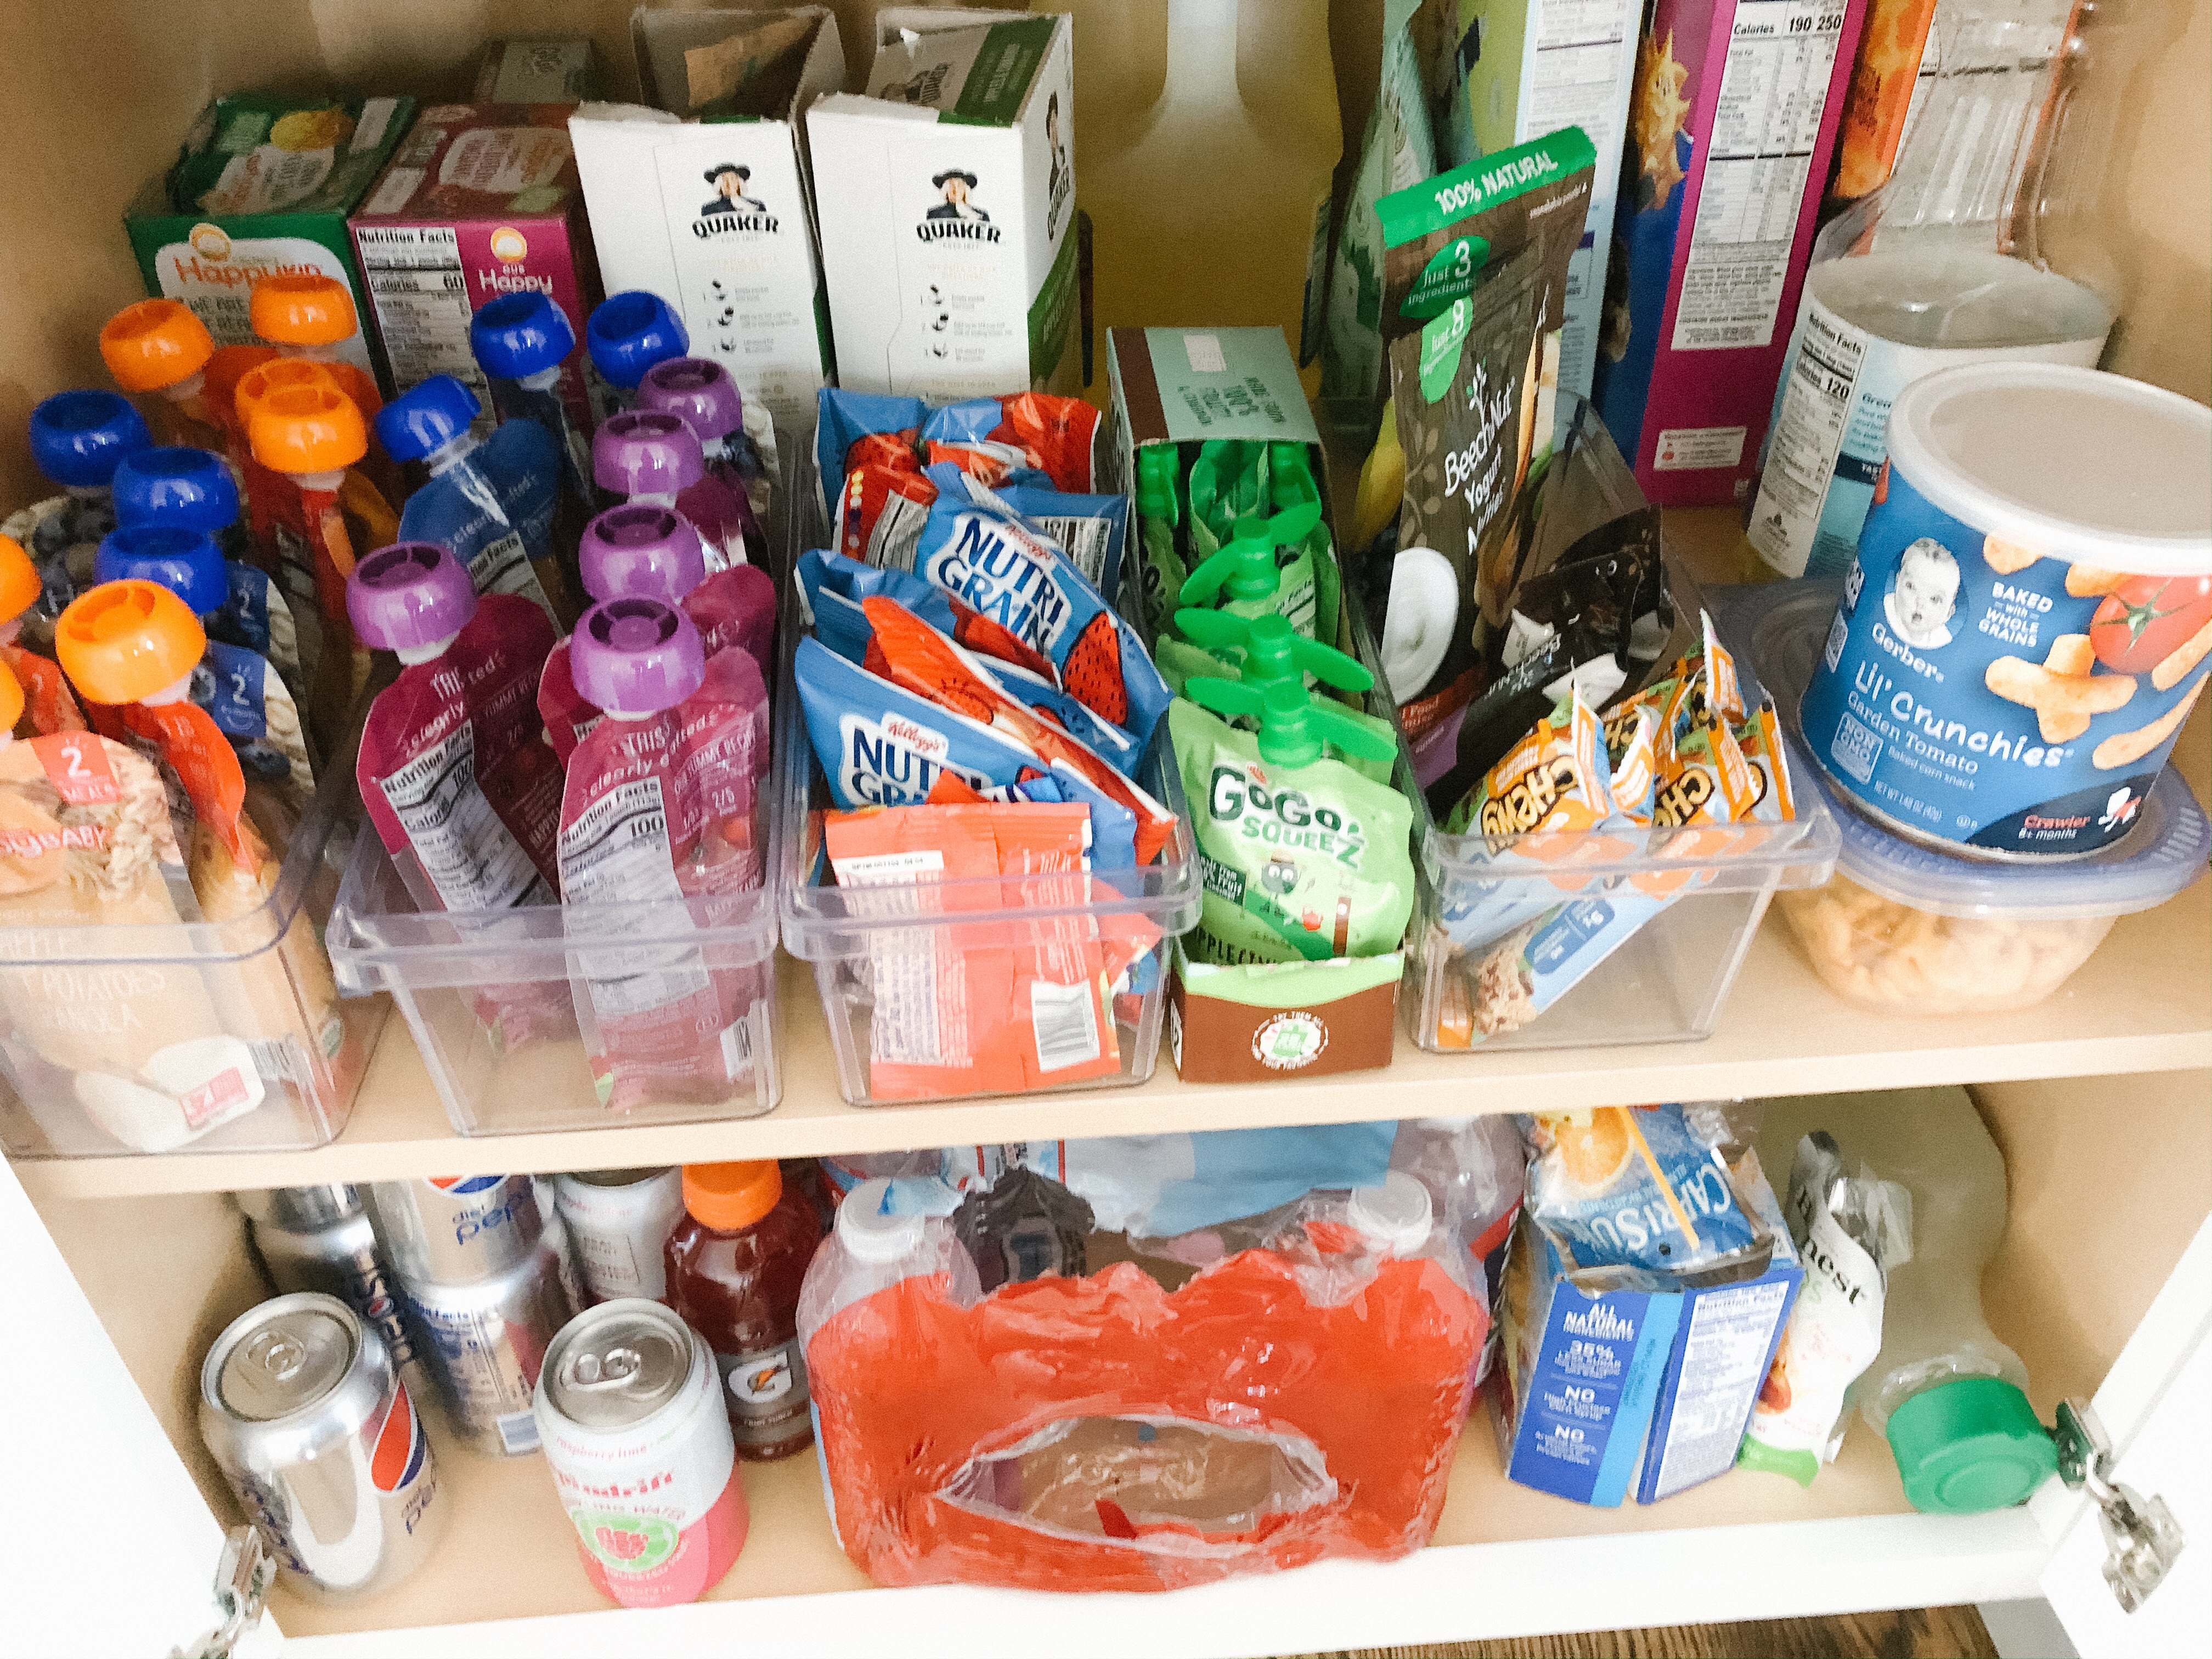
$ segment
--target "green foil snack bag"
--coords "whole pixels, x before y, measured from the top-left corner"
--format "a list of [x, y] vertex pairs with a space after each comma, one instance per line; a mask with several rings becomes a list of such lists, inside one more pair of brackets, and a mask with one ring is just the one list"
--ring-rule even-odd
[[1409, 848], [1411, 806], [1402, 795], [1339, 762], [1322, 758], [1289, 766], [1261, 759], [1262, 736], [1240, 730], [1180, 697], [1168, 711], [1170, 732], [1198, 841], [1203, 898], [1199, 927], [1182, 939], [1186, 953], [1195, 962], [1229, 966], [1376, 956], [1399, 949], [1414, 897], [1414, 874]]

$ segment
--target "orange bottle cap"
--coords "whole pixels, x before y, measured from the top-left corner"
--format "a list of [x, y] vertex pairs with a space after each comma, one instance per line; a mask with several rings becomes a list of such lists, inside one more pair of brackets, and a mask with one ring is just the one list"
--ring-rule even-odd
[[224, 421], [238, 421], [239, 389], [245, 378], [252, 371], [280, 358], [275, 348], [264, 345], [223, 346], [216, 349], [204, 371], [203, 398], [211, 415]]
[[356, 404], [333, 386], [325, 385], [289, 386], [270, 392], [248, 416], [247, 434], [252, 458], [276, 472], [296, 475], [339, 471], [362, 459], [367, 453], [367, 428]]
[[267, 354], [261, 361], [245, 369], [237, 379], [232, 401], [240, 426], [250, 431], [252, 418], [270, 395], [278, 391], [302, 387], [325, 387], [342, 391], [328, 365], [308, 360], [283, 358], [271, 348], [259, 348]]
[[353, 337], [358, 327], [355, 306], [346, 285], [335, 278], [320, 275], [271, 275], [253, 285], [249, 303], [250, 326], [260, 338], [282, 344], [305, 345], [334, 344]]
[[179, 596], [159, 584], [138, 579], [105, 583], [87, 591], [65, 609], [55, 627], [55, 656], [73, 683], [89, 701], [111, 705], [138, 702], [176, 684], [192, 672], [204, 653], [206, 641], [202, 625]]
[[0, 734], [10, 733], [21, 716], [25, 705], [25, 698], [21, 685], [12, 670], [5, 662], [0, 662]]
[[102, 327], [99, 338], [100, 354], [114, 380], [127, 392], [153, 392], [176, 385], [205, 367], [216, 350], [206, 326], [184, 303], [173, 299], [149, 299], [126, 307]]
[[0, 624], [11, 621], [28, 608], [40, 595], [43, 585], [35, 567], [22, 546], [12, 538], [0, 535]]
[[773, 1159], [684, 1165], [682, 1183], [684, 1207], [702, 1225], [720, 1231], [730, 1231], [752, 1224], [770, 1212], [781, 1197], [782, 1185], [779, 1164]]

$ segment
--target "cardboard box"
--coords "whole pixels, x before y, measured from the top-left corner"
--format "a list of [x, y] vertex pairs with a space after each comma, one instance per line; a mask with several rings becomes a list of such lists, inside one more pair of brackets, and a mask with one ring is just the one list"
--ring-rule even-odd
[[1501, 1462], [1514, 1481], [1595, 1507], [1618, 1507], [1632, 1490], [1638, 1503], [1654, 1503], [1734, 1468], [1743, 1432], [1803, 1274], [1786, 1226], [1763, 1175], [1737, 1182], [1776, 1239], [1772, 1261], [1760, 1276], [1733, 1284], [1674, 1292], [1586, 1294], [1566, 1279], [1559, 1254], [1524, 1212], [1513, 1237], [1500, 1312], [1501, 1362], [1492, 1373]]
[[840, 384], [849, 389], [952, 399], [1030, 388], [1074, 392], [1080, 374], [1073, 155], [1072, 25], [1067, 16], [973, 10], [890, 9], [877, 14], [877, 53], [865, 96], [839, 94], [818, 101], [806, 115]]
[[1376, 957], [1230, 967], [1188, 962], [1178, 939], [1171, 945], [1169, 1024], [1170, 1048], [1180, 1077], [1194, 1082], [1248, 1082], [1282, 1077], [1306, 1078], [1382, 1067], [1392, 1062], [1397, 992], [1404, 969], [1401, 951]]
[[201, 318], [217, 346], [253, 343], [247, 301], [253, 282], [273, 273], [328, 275], [349, 284], [362, 323], [360, 333], [337, 348], [342, 358], [376, 374], [388, 395], [392, 383], [374, 348], [370, 301], [353, 254], [346, 218], [367, 193], [414, 118], [414, 102], [406, 97], [380, 97], [349, 102], [246, 92], [217, 99], [200, 114], [168, 173], [149, 182], [125, 211], [125, 226], [150, 296], [179, 298]]
[[[845, 64], [833, 13], [818, 5], [781, 12], [637, 10], [630, 24], [644, 105], [587, 104], [569, 124], [605, 286], [611, 292], [640, 289], [658, 295], [684, 319], [693, 355], [714, 359], [788, 431], [811, 431], [817, 388], [836, 380], [822, 294], [802, 113], [811, 102], [842, 86]], [[741, 34], [767, 43], [767, 52], [717, 50]]]
[[[480, 431], [493, 424], [488, 380], [473, 356], [469, 330], [474, 313], [503, 295], [533, 290], [549, 295], [567, 315], [580, 343], [589, 311], [599, 297], [580, 182], [567, 126], [570, 105], [541, 103], [429, 106], [349, 222], [392, 381], [401, 392], [436, 374], [449, 374], [472, 387], [483, 408]], [[580, 431], [593, 424], [581, 343], [562, 366], [560, 393]]]
[[1640, 48], [1593, 398], [1650, 501], [1662, 507], [1735, 504], [1746, 497], [1753, 479], [1786, 350], [1868, 0], [1656, 0]]
[[471, 101], [478, 104], [576, 104], [599, 97], [601, 79], [596, 47], [590, 40], [496, 40], [489, 44], [478, 70]]

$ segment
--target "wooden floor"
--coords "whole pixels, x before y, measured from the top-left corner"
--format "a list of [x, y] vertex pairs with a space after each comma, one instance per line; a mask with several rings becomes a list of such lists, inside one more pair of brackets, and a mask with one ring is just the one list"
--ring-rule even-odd
[[1304, 1659], [1996, 1659], [1978, 1613], [1971, 1606], [1852, 1614], [1839, 1617], [1680, 1626], [1307, 1656]]

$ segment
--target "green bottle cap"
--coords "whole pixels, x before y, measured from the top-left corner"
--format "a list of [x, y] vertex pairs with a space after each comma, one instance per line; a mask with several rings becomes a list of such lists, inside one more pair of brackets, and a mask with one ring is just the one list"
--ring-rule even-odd
[[1237, 521], [1234, 537], [1191, 572], [1178, 597], [1184, 605], [1201, 605], [1224, 592], [1231, 600], [1258, 604], [1273, 596], [1279, 581], [1275, 548], [1300, 544], [1319, 522], [1322, 507], [1316, 501], [1295, 505], [1269, 519], [1253, 515]]
[[1243, 653], [1239, 678], [1247, 685], [1260, 685], [1276, 679], [1295, 679], [1303, 689], [1305, 675], [1341, 690], [1364, 693], [1373, 686], [1373, 676], [1356, 660], [1333, 648], [1298, 635], [1288, 618], [1275, 613], [1245, 618], [1227, 611], [1193, 608], [1180, 609], [1175, 615], [1176, 626], [1192, 641], [1218, 653], [1231, 650]]
[[1910, 1398], [1889, 1416], [1887, 1433], [1909, 1501], [1923, 1513], [1962, 1515], [1984, 1512], [2023, 1503], [2058, 1468], [2055, 1443], [2020, 1388], [1998, 1377], [1976, 1376], [1949, 1381]]
[[1324, 741], [1352, 756], [1380, 762], [1395, 752], [1388, 739], [1330, 708], [1315, 704], [1296, 678], [1277, 679], [1261, 687], [1201, 675], [1186, 679], [1182, 694], [1188, 700], [1218, 714], [1249, 715], [1259, 721], [1257, 747], [1261, 758], [1275, 765], [1300, 766], [1322, 759]]

